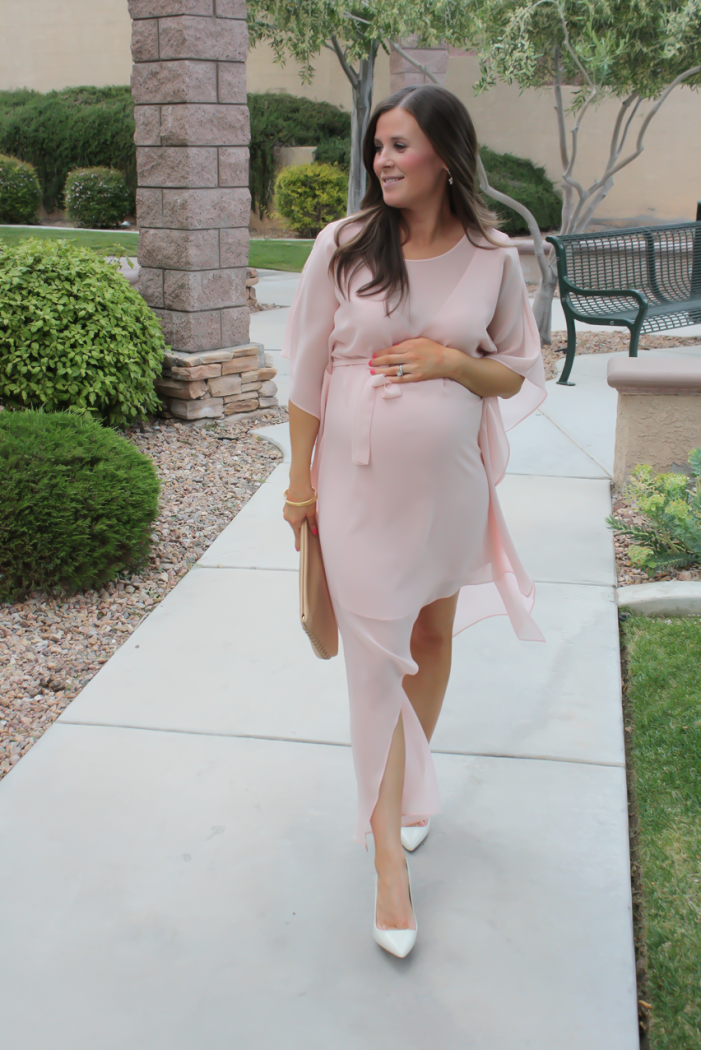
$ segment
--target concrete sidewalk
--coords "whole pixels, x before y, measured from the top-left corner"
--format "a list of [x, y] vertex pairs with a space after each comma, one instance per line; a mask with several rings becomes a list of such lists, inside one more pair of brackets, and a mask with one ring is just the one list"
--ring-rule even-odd
[[[5, 1045], [15, 1050], [266, 1050], [283, 1045], [291, 1050], [565, 1050], [638, 1050], [613, 544], [607, 526], [615, 400], [605, 383], [605, 356], [577, 358], [574, 389], [553, 386], [544, 407], [514, 432], [511, 464], [499, 492], [517, 547], [538, 584], [536, 615], [548, 644], [520, 643], [503, 617], [484, 621], [459, 636], [444, 715], [433, 742], [444, 808], [429, 839], [411, 861], [420, 934], [416, 950], [403, 962], [385, 954], [371, 941], [372, 859], [351, 842], [355, 797], [342, 659], [317, 661], [297, 623], [297, 559], [280, 513], [288, 467], [280, 465], [194, 568], [138, 629], [0, 785], [0, 998]], [[269, 427], [266, 436], [286, 449], [285, 427]]]

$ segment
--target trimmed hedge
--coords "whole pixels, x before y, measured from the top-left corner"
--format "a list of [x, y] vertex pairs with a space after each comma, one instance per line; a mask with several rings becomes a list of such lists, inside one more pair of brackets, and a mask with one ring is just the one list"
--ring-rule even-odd
[[41, 188], [34, 167], [30, 164], [13, 157], [0, 155], [0, 222], [16, 224], [35, 224], [41, 201]]
[[[133, 103], [129, 87], [70, 88], [45, 94], [26, 90], [0, 92], [0, 152], [31, 162], [35, 166], [42, 188], [44, 205], [49, 209], [63, 202], [63, 191], [68, 172], [77, 167], [109, 167], [124, 172], [131, 196], [130, 213], [136, 185]], [[262, 217], [271, 211], [276, 171], [275, 151], [279, 146], [317, 145], [316, 162], [333, 164], [348, 172], [350, 161], [350, 114], [333, 105], [282, 93], [248, 93], [251, 123], [250, 182], [252, 205]], [[480, 152], [493, 185], [526, 204], [534, 213], [542, 230], [559, 226], [561, 200], [543, 168], [512, 154], [498, 154], [484, 146]], [[503, 219], [505, 232], [515, 234], [527, 232], [527, 225], [517, 213], [489, 199], [489, 203]]]
[[69, 240], [41, 240], [32, 238], [0, 250], [0, 401], [8, 408], [42, 408], [51, 411], [73, 408], [83, 409], [113, 424], [128, 423], [160, 408], [153, 381], [160, 375], [165, 346], [159, 321], [140, 295], [118, 271], [116, 265]]
[[131, 196], [122, 173], [113, 169], [99, 167], [76, 169], [68, 174], [65, 190], [65, 200], [68, 217], [84, 228], [116, 228], [129, 212], [131, 204]]
[[[541, 230], [551, 230], [559, 227], [561, 220], [562, 200], [543, 168], [526, 159], [510, 154], [500, 154], [482, 146], [480, 152], [490, 183], [493, 188], [509, 195], [523, 204], [532, 212]], [[484, 198], [489, 207], [502, 219], [501, 230], [510, 235], [528, 234], [528, 227], [521, 215], [485, 194]]]
[[84, 589], [98, 587], [126, 570], [138, 567], [148, 558], [152, 522], [157, 517], [159, 483], [152, 461], [124, 438], [86, 417], [68, 413], [18, 412], [0, 412], [0, 470], [3, 480], [0, 501], [0, 600], [14, 600], [31, 590]]
[[293, 231], [302, 237], [315, 237], [325, 225], [345, 215], [348, 189], [348, 177], [338, 168], [330, 164], [315, 164], [296, 165], [283, 168], [275, 181], [275, 200], [277, 208]]
[[136, 186], [133, 101], [129, 86], [68, 88], [44, 94], [26, 90], [0, 92], [0, 152], [31, 162], [35, 166], [42, 188], [43, 202], [48, 211], [63, 204], [63, 192], [68, 172], [77, 167], [105, 166], [124, 172], [132, 199], [129, 210], [133, 210], [133, 196]]
[[343, 167], [350, 161], [350, 115], [333, 105], [283, 93], [248, 93], [251, 125], [250, 166], [250, 188], [253, 206], [261, 217], [269, 213], [273, 200], [276, 171], [276, 149], [282, 146], [317, 146], [316, 161], [333, 163]]

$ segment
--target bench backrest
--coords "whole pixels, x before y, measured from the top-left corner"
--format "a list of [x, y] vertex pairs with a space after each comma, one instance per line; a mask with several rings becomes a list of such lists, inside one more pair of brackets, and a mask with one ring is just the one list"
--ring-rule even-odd
[[547, 237], [555, 246], [562, 292], [566, 293], [569, 284], [585, 290], [601, 289], [614, 290], [635, 289], [641, 292], [651, 304], [684, 301], [701, 296], [701, 221], [658, 227], [640, 227], [596, 233]]

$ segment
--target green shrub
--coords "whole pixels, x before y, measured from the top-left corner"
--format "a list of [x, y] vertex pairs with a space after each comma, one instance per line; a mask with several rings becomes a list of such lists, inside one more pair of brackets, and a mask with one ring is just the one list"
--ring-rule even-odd
[[152, 383], [160, 375], [165, 346], [159, 322], [137, 291], [120, 274], [115, 264], [68, 240], [41, 240], [32, 238], [0, 250], [0, 401], [11, 408], [44, 408], [52, 412], [72, 407], [87, 410], [113, 424], [128, 422], [157, 410], [159, 403]]
[[68, 413], [18, 412], [0, 412], [0, 470], [3, 480], [0, 495], [0, 599], [12, 600], [31, 590], [81, 589], [100, 586], [125, 570], [138, 567], [148, 556], [152, 523], [157, 514], [159, 482], [152, 462], [126, 439], [86, 417]]
[[[541, 230], [549, 230], [559, 227], [561, 219], [562, 200], [544, 169], [523, 158], [510, 154], [500, 154], [482, 146], [480, 152], [490, 183], [494, 189], [507, 194], [526, 206], [533, 214]], [[501, 229], [509, 235], [529, 234], [527, 222], [515, 211], [485, 195], [486, 204], [502, 219]]]
[[303, 237], [315, 237], [326, 224], [345, 215], [348, 189], [348, 177], [339, 169], [331, 165], [321, 164], [293, 165], [282, 169], [275, 183], [275, 198], [277, 209], [294, 231]]
[[92, 229], [111, 228], [118, 227], [130, 210], [131, 196], [122, 173], [113, 169], [95, 167], [78, 169], [68, 173], [65, 189], [65, 200], [68, 217], [83, 227]]
[[31, 224], [35, 223], [41, 202], [41, 188], [33, 166], [16, 158], [0, 155], [0, 223]]
[[261, 217], [268, 213], [272, 204], [276, 171], [275, 149], [282, 146], [317, 146], [316, 161], [335, 164], [347, 170], [350, 159], [350, 114], [331, 104], [281, 93], [248, 93], [251, 127], [250, 164], [250, 188], [253, 206]]
[[639, 526], [611, 516], [607, 520], [608, 527], [638, 542], [628, 547], [628, 555], [632, 563], [645, 571], [651, 577], [668, 568], [683, 568], [701, 564], [701, 448], [691, 451], [688, 461], [692, 472], [692, 481], [685, 474], [669, 473], [656, 475], [650, 466], [642, 465], [635, 467], [625, 492], [645, 520], [645, 524]]
[[133, 100], [129, 86], [111, 87], [84, 87], [68, 88], [43, 94], [25, 89], [0, 92], [0, 152], [29, 161], [34, 165], [41, 184], [44, 204], [49, 211], [63, 202], [63, 191], [68, 171], [78, 167], [103, 166], [123, 171], [132, 197], [128, 213], [133, 213], [133, 197], [136, 185]]

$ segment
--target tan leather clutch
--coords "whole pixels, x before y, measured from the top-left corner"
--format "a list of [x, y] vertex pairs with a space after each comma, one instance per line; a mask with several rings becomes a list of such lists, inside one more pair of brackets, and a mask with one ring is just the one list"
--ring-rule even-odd
[[307, 521], [303, 521], [301, 532], [300, 555], [300, 615], [303, 628], [309, 638], [316, 655], [322, 659], [329, 659], [338, 654], [338, 628], [327, 584], [319, 538], [310, 531]]

